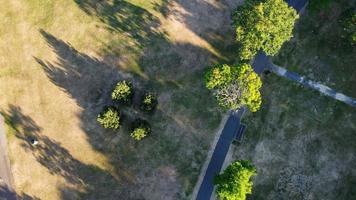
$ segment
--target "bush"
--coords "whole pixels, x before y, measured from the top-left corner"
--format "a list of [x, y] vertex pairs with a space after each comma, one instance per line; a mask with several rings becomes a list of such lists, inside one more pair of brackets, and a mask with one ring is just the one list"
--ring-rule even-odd
[[151, 129], [149, 124], [146, 121], [139, 119], [134, 122], [133, 122], [132, 126], [132, 130], [130, 136], [134, 139], [138, 141], [143, 139], [145, 137], [151, 133]]
[[141, 104], [140, 108], [144, 111], [149, 112], [155, 111], [154, 110], [156, 107], [158, 103], [157, 98], [154, 94], [150, 93], [145, 93], [142, 98], [141, 100]]
[[124, 102], [129, 102], [131, 99], [133, 93], [132, 88], [132, 84], [126, 81], [119, 81], [116, 85], [112, 93], [112, 99], [117, 101]]
[[233, 22], [236, 32], [236, 40], [240, 46], [239, 55], [240, 60], [251, 60], [259, 50], [263, 50], [268, 55], [274, 55], [278, 52], [282, 45], [292, 37], [292, 32], [296, 19], [298, 19], [298, 13], [292, 8], [283, 0], [246, 0], [243, 5], [237, 8], [233, 15]]
[[247, 194], [252, 194], [252, 188], [253, 184], [250, 178], [257, 174], [255, 167], [247, 161], [240, 160], [231, 164], [224, 170], [222, 174], [217, 175], [214, 180], [214, 184], [216, 185], [216, 192], [220, 199], [229, 200], [245, 200]]
[[342, 37], [343, 38], [345, 38], [351, 45], [352, 46], [356, 45], [356, 10], [352, 8], [347, 10], [342, 14], [341, 19], [339, 19], [339, 24], [340, 22], [343, 28]]
[[112, 107], [110, 107], [105, 109], [104, 108], [103, 112], [102, 112], [98, 115], [97, 120], [104, 128], [118, 129], [120, 126], [120, 115], [119, 111]]

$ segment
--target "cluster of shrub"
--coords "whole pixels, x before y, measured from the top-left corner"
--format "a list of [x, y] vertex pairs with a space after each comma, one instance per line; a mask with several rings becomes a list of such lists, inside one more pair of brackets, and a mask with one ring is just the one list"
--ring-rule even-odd
[[[111, 98], [113, 102], [117, 105], [124, 105], [128, 106], [133, 104], [134, 94], [135, 96], [134, 89], [131, 83], [127, 81], [119, 81], [115, 86], [111, 94]], [[121, 113], [118, 107], [112, 106], [108, 106], [110, 107], [105, 107], [103, 111], [97, 116], [97, 120], [99, 124], [101, 124], [104, 128], [118, 130], [121, 126]], [[151, 133], [151, 129], [150, 124], [146, 121], [139, 118], [134, 120], [131, 124], [130, 129], [130, 134], [133, 139], [138, 140], [142, 139]], [[156, 96], [150, 92], [144, 92], [144, 94], [139, 97], [138, 107], [144, 112], [148, 113], [152, 113], [155, 109], [158, 103]]]

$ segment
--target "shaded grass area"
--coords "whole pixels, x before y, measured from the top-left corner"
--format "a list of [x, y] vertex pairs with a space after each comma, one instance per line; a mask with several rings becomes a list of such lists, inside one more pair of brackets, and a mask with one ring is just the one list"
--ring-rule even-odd
[[[153, 132], [151, 136], [139, 143], [132, 141], [126, 129], [120, 131], [121, 136], [111, 131], [102, 130], [96, 123], [96, 116], [100, 111], [101, 107], [109, 102], [108, 97], [115, 82], [124, 78], [132, 79], [138, 86], [145, 85], [145, 81], [136, 76], [136, 78], [115, 70], [98, 60], [76, 51], [72, 46], [46, 32], [42, 31], [44, 37], [59, 57], [60, 62], [54, 64], [36, 58], [37, 62], [42, 65], [49, 78], [58, 86], [64, 89], [84, 110], [80, 117], [82, 122], [81, 126], [86, 132], [93, 147], [109, 156], [114, 166], [123, 165], [123, 167], [116, 170], [128, 169], [139, 177], [152, 176], [152, 171], [162, 166], [173, 166], [177, 173], [178, 180], [182, 186], [182, 190], [176, 190], [177, 194], [183, 197], [188, 197], [199, 173], [200, 166], [203, 161], [205, 153], [208, 149], [210, 135], [206, 135], [205, 131], [213, 129], [219, 124], [220, 114], [217, 110], [212, 99], [208, 98], [209, 94], [204, 88], [203, 83], [195, 76], [201, 76], [203, 72], [196, 72], [193, 77], [188, 76], [181, 80], [176, 80], [174, 85], [150, 81], [148, 87], [160, 94], [164, 93], [168, 95], [168, 99], [161, 99], [159, 110], [152, 116], [145, 116], [134, 110], [126, 109], [126, 121], [130, 121], [139, 116], [151, 122]], [[134, 189], [129, 194], [133, 199], [141, 196]], [[201, 96], [206, 102], [194, 100], [197, 96]], [[195, 85], [195, 89], [188, 88], [191, 85]], [[125, 187], [126, 193], [130, 190]], [[161, 77], [167, 77], [164, 73]]]
[[[239, 159], [251, 159], [256, 165], [258, 172], [250, 199], [352, 199], [356, 198], [354, 190], [356, 178], [356, 158], [354, 154], [356, 147], [356, 112], [354, 108], [297, 84], [271, 74], [264, 77], [263, 96], [263, 102], [261, 110], [256, 113], [247, 115], [244, 121], [248, 126], [245, 139], [235, 152], [235, 157]], [[345, 10], [349, 9], [355, 1], [333, 1], [330, 5], [327, 12], [322, 10], [311, 13], [307, 10], [298, 23], [294, 32], [295, 37], [289, 42], [285, 44], [279, 53], [274, 59], [275, 63], [315, 80], [320, 81], [333, 88], [351, 96], [356, 97], [355, 72], [354, 68], [356, 61], [354, 55], [356, 50], [341, 37], [342, 28], [338, 21]]]
[[251, 199], [355, 199], [355, 193], [351, 188], [355, 187], [356, 174], [354, 168], [356, 164], [356, 158], [353, 153], [356, 147], [356, 127], [354, 123], [356, 119], [356, 112], [348, 106], [328, 98], [306, 88], [301, 87], [282, 78], [271, 75], [264, 79], [265, 84], [263, 88], [264, 102], [262, 109], [257, 113], [248, 115], [244, 120], [248, 126], [243, 143], [237, 149], [235, 157], [241, 159], [250, 159], [256, 164], [258, 171]]
[[[8, 110], [2, 112], [7, 122], [12, 121], [10, 125], [14, 131], [14, 136], [21, 140], [21, 146], [31, 152], [38, 162], [47, 167], [51, 174], [61, 175], [68, 183], [81, 185], [88, 191], [80, 197], [87, 199], [107, 199], [119, 194], [120, 183], [117, 178], [112, 176], [109, 172], [93, 165], [87, 165], [76, 159], [59, 143], [46, 136], [41, 135], [42, 128], [37, 125], [30, 116], [23, 114], [21, 108], [13, 105], [10, 105]], [[79, 197], [76, 191], [71, 191], [65, 188], [59, 188], [64, 191], [62, 192], [63, 199], [74, 199]], [[35, 138], [40, 141], [39, 145], [35, 147], [30, 144], [30, 138]]]
[[340, 0], [331, 2], [327, 9], [322, 9], [318, 11], [309, 12], [309, 10], [306, 11], [298, 22], [294, 31], [294, 38], [289, 42], [285, 44], [278, 55], [274, 58], [274, 62], [279, 65], [283, 66], [292, 71], [295, 71], [316, 81], [320, 81], [333, 88], [352, 97], [356, 97], [356, 73], [355, 69], [356, 57], [356, 49], [347, 39], [342, 37], [344, 33], [343, 27], [341, 22], [344, 18], [345, 12], [350, 9], [356, 9], [355, 1]]

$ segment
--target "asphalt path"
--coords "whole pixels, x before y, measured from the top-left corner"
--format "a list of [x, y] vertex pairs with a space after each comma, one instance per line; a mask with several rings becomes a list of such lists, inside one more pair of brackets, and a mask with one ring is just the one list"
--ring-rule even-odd
[[286, 2], [287, 2], [289, 6], [293, 7], [298, 13], [304, 8], [308, 1], [306, 0], [286, 0]]
[[239, 129], [241, 117], [242, 117], [245, 110], [245, 108], [242, 108], [236, 112], [231, 112], [231, 113], [223, 129], [220, 137], [216, 145], [210, 161], [206, 171], [202, 182], [197, 195], [196, 200], [210, 200], [211, 196], [214, 189], [214, 184], [213, 184], [215, 176], [220, 173], [222, 167], [229, 149], [231, 142], [233, 141], [238, 130]]
[[[231, 143], [234, 139], [240, 126], [240, 122], [244, 112], [245, 107], [236, 112], [232, 112], [229, 117], [227, 121], [220, 137], [216, 145], [210, 161], [201, 184], [197, 195], [196, 200], [209, 200], [214, 190], [214, 186], [213, 182], [216, 175], [220, 173], [222, 167], [227, 154]], [[258, 74], [260, 74], [273, 65], [267, 55], [263, 52], [259, 52], [256, 56], [252, 64], [254, 71]], [[292, 7], [297, 10], [298, 14], [305, 6], [308, 0], [286, 0], [287, 3]]]
[[269, 70], [280, 76], [296, 82], [302, 84], [303, 86], [311, 88], [316, 90], [325, 95], [335, 99], [339, 101], [341, 101], [352, 106], [356, 107], [356, 99], [350, 97], [336, 91], [320, 83], [310, 80], [309, 80], [302, 76], [296, 73], [292, 72], [289, 71], [284, 68], [280, 67], [276, 65], [273, 64], [269, 66]]

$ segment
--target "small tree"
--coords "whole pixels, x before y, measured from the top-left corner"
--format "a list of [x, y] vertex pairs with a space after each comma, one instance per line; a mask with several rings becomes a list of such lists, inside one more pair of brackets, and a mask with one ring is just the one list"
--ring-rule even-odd
[[227, 200], [245, 200], [247, 194], [252, 194], [252, 188], [253, 182], [252, 184], [251, 178], [257, 174], [255, 167], [247, 161], [240, 160], [231, 164], [224, 170], [222, 174], [216, 176], [214, 182], [216, 186], [216, 192], [220, 199]]
[[112, 99], [118, 101], [124, 102], [128, 102], [131, 99], [132, 95], [132, 88], [131, 83], [124, 81], [119, 81], [116, 85], [112, 93]]
[[142, 98], [141, 100], [141, 104], [140, 108], [144, 111], [149, 112], [155, 111], [154, 110], [156, 107], [158, 103], [157, 98], [154, 94], [150, 93], [145, 93]]
[[356, 45], [356, 10], [352, 8], [350, 9], [349, 9], [344, 12], [339, 20], [343, 28], [342, 37], [349, 41], [352, 46], [355, 45]]
[[[250, 65], [246, 64], [243, 64], [233, 67], [225, 65], [225, 68], [231, 68], [224, 71], [229, 71], [232, 73], [227, 73], [229, 77], [224, 79], [220, 78], [219, 79], [224, 81], [213, 81], [216, 77], [208, 74], [215, 74], [209, 71], [206, 76], [206, 84], [207, 88], [212, 89], [217, 100], [219, 105], [225, 109], [230, 109], [234, 110], [239, 108], [245, 105], [249, 108], [251, 112], [255, 112], [260, 108], [261, 102], [261, 95], [260, 90], [262, 83], [259, 76], [255, 73]], [[222, 68], [218, 66], [211, 69], [211, 71]], [[215, 84], [208, 84], [213, 82]]]
[[134, 121], [132, 125], [132, 130], [130, 136], [134, 139], [138, 141], [143, 139], [145, 137], [150, 134], [151, 130], [150, 126], [146, 121], [139, 119], [138, 119]]
[[120, 113], [114, 108], [111, 107], [104, 109], [103, 112], [98, 115], [97, 120], [104, 128], [118, 129], [120, 126]]
[[244, 4], [236, 9], [233, 15], [233, 23], [236, 30], [236, 39], [240, 46], [239, 56], [241, 60], [249, 60], [253, 58], [259, 50], [263, 50], [268, 55], [275, 55], [279, 50], [285, 41], [288, 41], [292, 36], [292, 32], [295, 22], [298, 17], [296, 11], [292, 8], [283, 0], [246, 0]]

